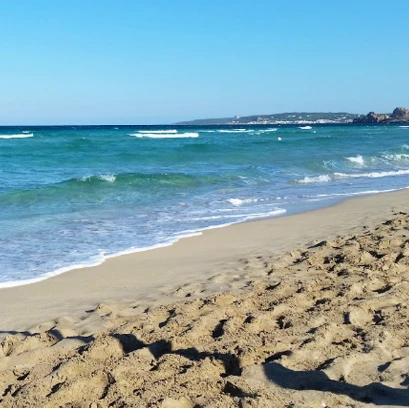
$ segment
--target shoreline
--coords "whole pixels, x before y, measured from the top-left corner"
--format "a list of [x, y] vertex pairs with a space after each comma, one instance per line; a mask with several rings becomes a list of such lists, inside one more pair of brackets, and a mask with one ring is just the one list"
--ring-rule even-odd
[[[300, 247], [311, 241], [331, 238], [359, 229], [365, 224], [371, 224], [387, 217], [394, 207], [406, 207], [408, 191], [402, 191], [349, 198], [332, 206], [297, 214], [239, 223], [225, 227], [207, 230], [198, 236], [182, 239], [169, 246], [110, 258], [98, 266], [81, 268], [33, 284], [0, 289], [0, 306], [3, 311], [0, 321], [0, 332], [7, 332], [32, 328], [45, 322], [52, 326], [52, 322], [59, 317], [68, 316], [74, 320], [80, 318], [87, 310], [94, 309], [97, 304], [106, 304], [119, 302], [136, 304], [135, 308], [139, 310], [154, 305], [169, 303], [181, 298], [176, 292], [186, 285], [207, 281], [222, 271], [228, 274], [237, 267], [238, 260], [259, 254], [273, 256]], [[227, 284], [216, 283], [209, 284], [205, 291], [192, 295], [199, 296], [229, 289]]]
[[160, 243], [145, 247], [133, 247], [108, 255], [101, 255], [102, 259], [92, 262], [93, 261], [62, 267], [54, 271], [47, 272], [37, 277], [33, 278], [0, 282], [0, 290], [7, 289], [39, 283], [44, 281], [72, 271], [88, 268], [98, 267], [110, 259], [118, 258], [123, 256], [136, 254], [141, 252], [145, 252], [175, 245], [179, 241], [203, 235], [206, 231], [223, 228], [227, 228], [233, 225], [239, 224], [243, 224], [273, 219], [293, 216], [320, 210], [338, 205], [348, 200], [357, 198], [402, 191], [409, 188], [409, 186], [402, 188], [378, 191], [366, 191], [354, 193], [350, 195], [339, 195], [336, 202], [332, 202], [328, 205], [310, 208], [303, 211], [299, 211], [288, 213], [286, 209], [274, 211], [278, 214], [262, 217], [257, 217], [246, 220], [239, 221], [217, 225], [209, 226], [202, 229], [194, 230], [190, 233], [178, 236], [172, 241]]

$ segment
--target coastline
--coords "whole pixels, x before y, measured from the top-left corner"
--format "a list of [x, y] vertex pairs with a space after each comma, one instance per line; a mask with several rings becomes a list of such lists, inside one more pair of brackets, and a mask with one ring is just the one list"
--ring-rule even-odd
[[[3, 312], [0, 318], [0, 337], [8, 332], [34, 328], [41, 324], [52, 325], [54, 320], [63, 316], [76, 320], [98, 304], [123, 303], [132, 303], [135, 309], [140, 310], [150, 306], [169, 303], [180, 298], [183, 287], [201, 282], [208, 282], [199, 294], [192, 291], [191, 296], [203, 296], [207, 294], [232, 289], [228, 277], [224, 278], [225, 283], [209, 283], [209, 279], [223, 272], [229, 274], [238, 264], [240, 259], [258, 255], [275, 256], [303, 245], [314, 240], [329, 239], [359, 229], [365, 224], [374, 224], [393, 212], [393, 208], [405, 208], [407, 200], [408, 192], [404, 190], [396, 192], [349, 198], [333, 206], [298, 214], [245, 222], [203, 231], [200, 235], [181, 239], [172, 245], [111, 258], [96, 266], [77, 269], [27, 285], [0, 289], [0, 306]], [[239, 277], [235, 287], [241, 286]]]
[[0, 347], [0, 404], [6, 408], [21, 406], [100, 408], [104, 407], [147, 406], [166, 408], [223, 407], [296, 407], [406, 406], [409, 396], [407, 385], [409, 354], [407, 341], [409, 280], [409, 209], [408, 190], [352, 199], [327, 208], [290, 216], [244, 223], [207, 231], [202, 235], [182, 240], [172, 246], [111, 259], [97, 267], [76, 270], [39, 283], [1, 290]]

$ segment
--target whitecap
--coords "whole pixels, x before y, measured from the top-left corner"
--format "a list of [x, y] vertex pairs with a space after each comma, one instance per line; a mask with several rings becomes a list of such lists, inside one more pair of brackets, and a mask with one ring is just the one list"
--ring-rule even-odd
[[311, 130], [313, 128], [310, 126], [300, 126], [299, 129], [307, 130]]
[[133, 133], [127, 135], [130, 136], [140, 138], [164, 139], [186, 138], [196, 138], [200, 135], [196, 132], [187, 132], [185, 133], [180, 133], [182, 134], [174, 133], [170, 134], [166, 133], [159, 133], [161, 134], [155, 133]]
[[258, 132], [261, 133], [266, 133], [275, 132], [279, 129], [277, 128], [270, 128], [266, 129], [259, 129]]
[[108, 174], [107, 175], [99, 174], [95, 176], [92, 175], [84, 176], [80, 180], [85, 182], [90, 180], [95, 177], [96, 178], [102, 181], [111, 182], [111, 183], [115, 182], [117, 176]]
[[298, 183], [308, 184], [311, 183], [320, 183], [327, 182], [331, 181], [331, 177], [328, 175], [322, 175], [318, 176], [313, 176], [311, 177], [307, 176], [300, 180], [297, 180]]
[[358, 155], [354, 157], [346, 157], [346, 159], [355, 164], [362, 166], [364, 165], [364, 160], [362, 156], [360, 155]]
[[2, 134], [0, 135], [0, 139], [7, 139], [24, 138], [29, 138], [34, 136], [34, 134], [32, 133], [24, 133], [24, 132], [20, 134]]
[[399, 153], [395, 154], [384, 154], [383, 156], [386, 160], [393, 161], [400, 161], [404, 160], [405, 161], [409, 160], [409, 154]]
[[260, 200], [253, 198], [243, 199], [235, 198], [231, 198], [227, 200], [230, 203], [234, 206], [240, 206], [245, 204], [254, 202], [258, 202]]
[[247, 133], [255, 131], [251, 129], [246, 129], [242, 128], [244, 129], [221, 129], [217, 130], [217, 132], [222, 133]]
[[143, 134], [175, 134], [179, 132], [175, 129], [170, 129], [168, 130], [139, 130], [138, 133]]

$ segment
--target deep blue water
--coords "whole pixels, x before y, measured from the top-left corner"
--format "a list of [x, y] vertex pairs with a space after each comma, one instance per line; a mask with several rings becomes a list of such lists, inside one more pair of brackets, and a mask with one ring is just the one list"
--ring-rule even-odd
[[292, 213], [329, 205], [346, 197], [409, 187], [409, 128], [396, 126], [315, 126], [311, 128], [289, 127], [255, 127], [227, 128], [91, 126], [87, 127], [0, 127], [0, 286], [28, 279], [36, 279], [77, 266], [100, 263], [108, 256], [171, 243], [183, 236], [193, 235], [204, 229], [237, 222]]

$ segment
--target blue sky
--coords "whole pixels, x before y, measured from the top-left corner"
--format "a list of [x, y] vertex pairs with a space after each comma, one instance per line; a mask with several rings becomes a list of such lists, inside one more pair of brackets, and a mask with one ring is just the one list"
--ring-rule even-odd
[[0, 124], [49, 124], [166, 123], [186, 119], [295, 111], [345, 111], [362, 113], [371, 110], [389, 112], [396, 106], [409, 106], [409, 2], [405, 0], [386, 1], [346, 0], [341, 1], [207, 0], [134, 0], [40, 1], [3, 1], [0, 10], [1, 27], [0, 36]]

